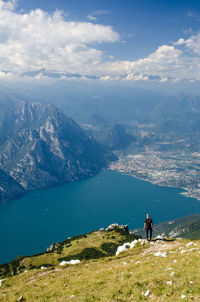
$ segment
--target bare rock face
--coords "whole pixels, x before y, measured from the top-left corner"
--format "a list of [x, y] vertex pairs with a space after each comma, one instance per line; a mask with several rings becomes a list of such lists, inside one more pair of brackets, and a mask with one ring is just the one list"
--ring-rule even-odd
[[[79, 125], [61, 111], [52, 105], [46, 105], [38, 103], [31, 103], [22, 102], [14, 104], [0, 116], [0, 168], [5, 174], [0, 174], [1, 179], [0, 188], [0, 201], [10, 199], [3, 197], [10, 191], [9, 184], [17, 194], [21, 192], [31, 190], [49, 187], [70, 182], [92, 176], [106, 166], [108, 161], [115, 158], [106, 148], [101, 145], [92, 137], [88, 137], [83, 131]], [[5, 175], [8, 176], [3, 188], [2, 184]]]
[[18, 196], [19, 196], [25, 192], [24, 188], [19, 184], [9, 175], [4, 172], [5, 171], [0, 170], [0, 201], [4, 201], [5, 202]]

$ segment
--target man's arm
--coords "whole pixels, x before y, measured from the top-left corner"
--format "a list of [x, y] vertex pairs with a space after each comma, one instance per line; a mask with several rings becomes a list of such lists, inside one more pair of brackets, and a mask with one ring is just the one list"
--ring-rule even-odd
[[146, 223], [144, 221], [144, 230], [146, 227]]

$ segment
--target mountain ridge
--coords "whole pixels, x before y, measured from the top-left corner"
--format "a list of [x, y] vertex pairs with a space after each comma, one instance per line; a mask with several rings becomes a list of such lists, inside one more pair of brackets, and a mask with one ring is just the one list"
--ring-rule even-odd
[[[110, 160], [114, 160], [115, 156], [105, 147], [101, 146], [93, 137], [87, 136], [78, 124], [74, 122], [71, 118], [53, 105], [47, 105], [32, 102], [30, 103], [24, 101], [11, 104], [10, 108], [1, 115], [0, 122], [0, 140], [1, 144], [0, 151], [0, 168], [16, 182], [26, 191], [49, 187], [62, 184], [92, 176], [105, 167]], [[4, 197], [4, 201], [9, 200], [9, 193], [8, 198]]]

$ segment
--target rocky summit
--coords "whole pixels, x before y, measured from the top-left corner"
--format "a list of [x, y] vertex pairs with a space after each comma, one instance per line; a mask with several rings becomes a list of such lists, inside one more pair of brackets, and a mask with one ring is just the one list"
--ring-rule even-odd
[[0, 190], [0, 201], [6, 201], [12, 198], [16, 198], [20, 194], [26, 191], [37, 189], [45, 188], [70, 182], [95, 175], [101, 169], [106, 166], [108, 162], [114, 158], [110, 151], [97, 142], [93, 137], [86, 135], [80, 126], [67, 115], [53, 105], [37, 103], [24, 102], [14, 102], [5, 108], [5, 105], [0, 114], [0, 175], [1, 179]]

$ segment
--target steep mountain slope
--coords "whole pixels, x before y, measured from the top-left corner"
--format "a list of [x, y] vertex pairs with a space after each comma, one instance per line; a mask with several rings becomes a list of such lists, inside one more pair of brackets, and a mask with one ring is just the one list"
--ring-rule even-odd
[[[126, 240], [131, 241], [134, 237], [126, 231], [118, 228], [96, 231], [89, 234], [72, 238], [67, 240], [61, 245], [55, 245], [45, 254], [29, 257], [20, 257], [15, 261], [0, 267], [2, 279], [0, 281], [0, 298], [2, 302], [6, 301], [51, 301], [60, 302], [69, 301], [84, 302], [88, 301], [93, 302], [112, 302], [145, 301], [149, 300], [158, 302], [171, 301], [199, 301], [200, 297], [200, 287], [199, 283], [200, 273], [199, 269], [200, 265], [199, 255], [200, 249], [200, 241], [177, 240], [153, 241], [151, 243], [140, 240], [134, 240], [134, 244], [131, 248], [127, 249], [116, 256], [117, 245], [121, 245]], [[6, 275], [11, 268], [13, 276]], [[77, 261], [70, 262], [71, 258]]]
[[87, 136], [80, 127], [68, 116], [52, 105], [47, 105], [36, 103], [16, 102], [9, 107], [2, 115], [0, 121], [0, 168], [14, 179], [25, 190], [30, 190], [48, 187], [77, 180], [94, 175], [96, 173], [105, 166], [109, 160], [114, 159], [114, 157], [107, 149], [96, 142], [94, 138]]
[[105, 131], [103, 131], [98, 135], [97, 136], [98, 141], [104, 145], [109, 147], [112, 150], [121, 150], [119, 149], [125, 150], [131, 143], [136, 141], [136, 138], [133, 136], [127, 133], [126, 129], [123, 125], [119, 124], [115, 124], [111, 129], [102, 129]]
[[19, 196], [25, 192], [24, 188], [19, 184], [10, 176], [0, 169], [0, 201], [5, 201], [5, 202], [18, 196]]
[[176, 132], [181, 135], [190, 134], [194, 133], [199, 132], [200, 126], [200, 97], [191, 95], [179, 94], [179, 95], [171, 97], [163, 101], [155, 107], [155, 108], [151, 113], [148, 118], [154, 123], [155, 123], [160, 132], [167, 132], [172, 131]]

